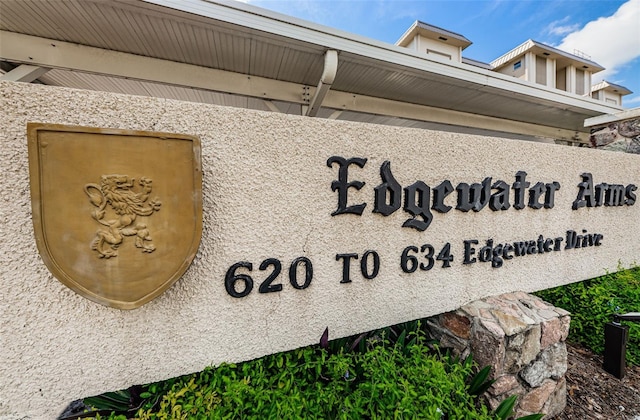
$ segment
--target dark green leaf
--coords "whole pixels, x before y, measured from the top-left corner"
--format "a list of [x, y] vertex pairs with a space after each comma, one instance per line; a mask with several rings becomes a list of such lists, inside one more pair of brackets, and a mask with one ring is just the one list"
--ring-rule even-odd
[[469, 393], [476, 396], [480, 395], [486, 391], [495, 381], [493, 380], [487, 380], [488, 377], [491, 371], [491, 366], [486, 366], [478, 372], [472, 379], [469, 385]]
[[514, 406], [515, 406], [517, 399], [517, 395], [513, 395], [502, 401], [496, 409], [494, 414], [501, 420], [506, 420], [512, 415]]

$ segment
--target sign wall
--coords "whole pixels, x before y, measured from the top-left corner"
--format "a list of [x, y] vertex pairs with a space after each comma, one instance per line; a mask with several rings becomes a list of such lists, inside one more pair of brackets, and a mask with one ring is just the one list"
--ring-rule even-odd
[[[0, 414], [21, 413], [36, 415], [80, 397], [192, 372], [223, 361], [240, 361], [317, 342], [327, 326], [334, 338], [452, 310], [472, 300], [511, 291], [533, 291], [597, 276], [637, 262], [640, 255], [640, 204], [636, 203], [640, 181], [640, 156], [460, 134], [322, 120], [165, 100], [1, 82], [2, 96], [2, 216], [2, 292]], [[135, 310], [115, 309], [87, 299], [57, 280], [45, 265], [36, 246], [31, 209], [27, 139], [28, 122], [167, 133], [200, 139], [202, 158], [202, 238], [195, 258], [183, 276], [167, 291]], [[171, 246], [170, 219], [162, 215], [175, 184], [168, 166], [166, 175], [153, 175], [153, 191], [163, 203], [156, 211], [138, 217], [157, 251]], [[158, 251], [140, 252], [134, 239], [123, 239], [117, 246], [118, 257], [101, 258], [90, 245], [97, 231], [86, 234], [77, 249], [84, 249], [97, 270], [129, 254], [141, 259], [162, 254]], [[94, 174], [78, 181], [79, 215], [97, 227], [94, 209], [103, 204], [96, 188], [84, 190], [99, 177]]]

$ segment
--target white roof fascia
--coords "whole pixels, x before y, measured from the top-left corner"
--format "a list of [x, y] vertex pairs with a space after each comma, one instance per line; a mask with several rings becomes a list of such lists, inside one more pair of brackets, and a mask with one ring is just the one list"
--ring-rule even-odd
[[533, 41], [529, 39], [523, 43], [506, 53], [490, 63], [493, 68], [497, 68], [501, 66], [515, 58], [523, 54], [534, 46]]
[[455, 62], [439, 63], [408, 49], [291, 17], [236, 1], [216, 0], [141, 0], [145, 2], [233, 24], [246, 26], [253, 29], [307, 42], [327, 48], [346, 52], [459, 80], [468, 83], [473, 83], [502, 90], [509, 94], [519, 94], [553, 102], [597, 112], [610, 113], [620, 111], [621, 107], [607, 105], [603, 102], [534, 84], [524, 82], [519, 79], [470, 65]]
[[413, 33], [418, 30], [417, 29], [417, 28], [419, 21], [416, 20], [403, 34], [395, 43], [394, 45], [400, 46], [404, 47], [406, 43], [408, 43], [409, 38], [413, 38]]
[[608, 124], [614, 122], [626, 120], [640, 117], [640, 107], [612, 114], [608, 114], [594, 117], [586, 119], [584, 123], [584, 127], [591, 127]]
[[458, 33], [433, 25], [421, 21], [417, 21], [417, 28], [424, 29], [428, 31], [449, 37], [454, 38], [461, 42], [470, 45], [473, 43], [469, 39], [462, 35]]
[[460, 34], [432, 25], [416, 20], [394, 45], [405, 47], [416, 35], [421, 35], [430, 38], [443, 36], [448, 39], [443, 40], [450, 45], [453, 45], [463, 49], [463, 50], [472, 44], [470, 40]]
[[605, 81], [596, 84], [591, 87], [591, 93], [600, 90], [615, 91], [624, 96], [633, 93], [633, 92], [626, 88], [626, 87]]
[[[533, 44], [538, 47], [544, 50], [560, 55], [573, 61], [576, 61], [582, 64], [588, 64], [589, 68], [592, 73], [596, 73], [605, 69], [604, 67], [593, 61], [589, 59], [575, 55], [548, 45], [532, 40]], [[597, 71], [593, 71], [594, 68]]]

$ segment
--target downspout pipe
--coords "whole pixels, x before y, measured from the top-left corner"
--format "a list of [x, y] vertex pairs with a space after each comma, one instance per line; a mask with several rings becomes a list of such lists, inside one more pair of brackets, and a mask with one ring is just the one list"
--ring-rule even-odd
[[315, 117], [320, 109], [324, 99], [335, 79], [338, 65], [338, 54], [336, 50], [328, 50], [325, 54], [324, 67], [323, 72], [314, 95], [310, 102], [310, 103], [305, 115], [308, 116]]

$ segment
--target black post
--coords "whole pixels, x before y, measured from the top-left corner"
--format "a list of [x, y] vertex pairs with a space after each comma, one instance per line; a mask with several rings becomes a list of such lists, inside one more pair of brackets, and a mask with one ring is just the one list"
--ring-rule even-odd
[[621, 321], [631, 321], [640, 322], [640, 312], [622, 314], [615, 314], [613, 322], [605, 324], [605, 343], [603, 369], [619, 379], [622, 379], [626, 373], [626, 346], [628, 339], [628, 335], [629, 327], [621, 325]]

